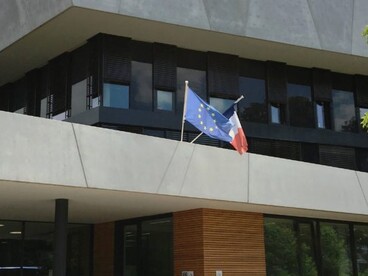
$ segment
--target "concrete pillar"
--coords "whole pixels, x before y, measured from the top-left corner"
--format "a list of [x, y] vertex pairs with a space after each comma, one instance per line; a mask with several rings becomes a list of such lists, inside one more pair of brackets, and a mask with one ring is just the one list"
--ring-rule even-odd
[[54, 244], [54, 263], [53, 276], [66, 276], [66, 267], [67, 245], [67, 237], [68, 215], [68, 199], [55, 199], [55, 221]]

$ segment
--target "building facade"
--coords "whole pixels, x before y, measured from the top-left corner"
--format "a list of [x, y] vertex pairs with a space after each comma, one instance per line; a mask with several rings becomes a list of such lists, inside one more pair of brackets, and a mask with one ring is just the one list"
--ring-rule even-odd
[[[188, 1], [68, 0], [11, 1], [5, 0], [0, 3], [1, 40], [0, 52], [0, 275], [121, 275], [125, 276], [172, 275], [178, 276], [277, 275], [367, 275], [368, 268], [368, 134], [359, 124], [360, 118], [368, 109], [368, 47], [361, 35], [368, 11], [368, 2], [363, 0], [233, 1], [193, 0]], [[198, 134], [198, 130], [185, 123], [184, 142], [179, 142], [184, 99], [185, 80], [200, 97], [222, 111], [242, 95], [246, 98], [238, 103], [238, 114], [249, 142], [249, 152], [241, 156], [226, 143], [202, 136], [194, 143], [190, 143]]]

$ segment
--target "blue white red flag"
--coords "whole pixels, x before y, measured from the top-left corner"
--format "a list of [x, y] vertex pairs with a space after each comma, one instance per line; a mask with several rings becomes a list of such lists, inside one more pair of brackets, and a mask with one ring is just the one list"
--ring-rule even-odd
[[231, 145], [241, 154], [245, 153], [248, 149], [248, 145], [247, 140], [242, 127], [236, 111], [235, 108], [235, 104], [228, 109], [223, 113], [224, 116], [229, 119], [229, 120], [233, 125], [232, 129], [230, 130], [229, 135], [233, 138], [230, 142]]

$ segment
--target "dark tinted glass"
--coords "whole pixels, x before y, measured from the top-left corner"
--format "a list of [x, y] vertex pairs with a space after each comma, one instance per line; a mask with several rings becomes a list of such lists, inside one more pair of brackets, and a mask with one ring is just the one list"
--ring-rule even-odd
[[352, 92], [340, 90], [332, 90], [332, 102], [333, 114], [334, 130], [339, 131], [348, 132], [352, 132], [356, 131], [356, 120], [354, 100], [354, 96]]
[[314, 123], [313, 108], [311, 97], [311, 87], [306, 85], [288, 83], [287, 87], [288, 99], [288, 103], [290, 122], [290, 126], [305, 127], [314, 127]]
[[358, 275], [361, 276], [368, 275], [368, 226], [366, 225], [355, 225], [354, 228], [356, 254], [357, 264], [356, 264]]
[[183, 109], [184, 96], [185, 82], [187, 79], [189, 82], [189, 87], [198, 95], [207, 102], [207, 93], [206, 76], [206, 72], [204, 71], [186, 68], [177, 68], [177, 97], [176, 95], [177, 103], [177, 109], [179, 114], [182, 113]]
[[267, 123], [267, 105], [266, 101], [265, 80], [261, 79], [246, 77], [239, 77], [239, 84], [240, 94], [244, 95], [245, 99], [241, 100], [238, 105], [239, 109], [238, 111], [239, 117], [242, 120], [253, 122]]
[[269, 218], [265, 218], [265, 238], [266, 260], [267, 275], [277, 276], [290, 275], [299, 275], [297, 253], [297, 237], [294, 228], [293, 221], [289, 219]]
[[124, 228], [124, 275], [131, 276], [137, 276], [138, 274], [138, 250], [137, 245], [138, 247], [137, 236], [137, 225], [126, 225]]
[[53, 243], [54, 223], [38, 223], [26, 222], [25, 225], [24, 252], [23, 261], [24, 265], [30, 268], [38, 268], [36, 269], [26, 269], [25, 275], [33, 275], [48, 276], [53, 267]]
[[298, 223], [298, 237], [299, 265], [300, 275], [317, 276], [318, 274], [317, 266], [314, 252], [312, 224], [310, 223]]
[[143, 221], [141, 227], [142, 227], [141, 236], [141, 248], [142, 262], [141, 266], [142, 270], [142, 275], [163, 276], [170, 276], [173, 274], [172, 261], [173, 241], [172, 243], [172, 222], [170, 218], [166, 218], [162, 219], [157, 219], [153, 220]]
[[131, 86], [130, 84], [131, 92], [131, 100], [132, 108], [136, 109], [147, 110], [152, 110], [152, 105], [153, 107], [152, 101], [153, 97], [152, 88], [152, 64], [134, 61], [132, 61], [132, 67]]
[[21, 255], [22, 235], [22, 223], [18, 222], [0, 221], [0, 275], [3, 276], [20, 276], [21, 260]]
[[327, 276], [346, 275], [352, 275], [352, 267], [350, 247], [350, 241], [349, 226], [346, 224], [320, 223], [320, 232], [322, 264], [322, 269], [323, 275]]
[[360, 148], [356, 148], [355, 153], [356, 151], [357, 166], [358, 170], [366, 172], [368, 172], [368, 150], [366, 149]]
[[108, 83], [104, 83], [103, 90], [103, 105], [107, 107], [122, 108], [126, 109], [129, 108], [129, 86], [117, 84]]
[[173, 103], [174, 93], [170, 91], [157, 90], [157, 108], [158, 110], [173, 111]]

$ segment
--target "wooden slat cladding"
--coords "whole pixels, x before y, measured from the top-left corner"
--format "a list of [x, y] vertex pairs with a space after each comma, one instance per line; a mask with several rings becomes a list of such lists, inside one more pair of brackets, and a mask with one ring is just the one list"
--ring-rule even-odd
[[188, 211], [178, 212], [173, 214], [174, 249], [174, 276], [181, 276], [181, 271], [194, 271], [195, 275], [204, 275], [203, 229], [203, 209], [197, 209]]
[[266, 275], [266, 271], [263, 228], [263, 214], [220, 210], [203, 209], [204, 218], [203, 227], [204, 249], [204, 257], [205, 261], [204, 266], [206, 276], [215, 275], [216, 270], [222, 270], [224, 275], [240, 276], [251, 275]]
[[211, 96], [217, 96], [236, 99], [239, 95], [239, 61], [238, 57], [233, 55], [221, 54], [212, 52], [208, 52], [208, 90]]
[[131, 78], [131, 39], [129, 38], [111, 36], [105, 35], [103, 41], [103, 64], [104, 80], [107, 81], [123, 83], [129, 83]]
[[357, 106], [359, 106], [368, 107], [368, 77], [366, 76], [356, 75], [355, 77], [356, 97], [356, 102]]
[[93, 268], [93, 276], [114, 276], [114, 240], [115, 222], [110, 223], [98, 224], [94, 225], [93, 262], [94, 267]]
[[177, 63], [177, 48], [176, 46], [157, 43], [153, 43], [153, 54], [154, 52], [153, 61], [153, 78], [154, 88], [172, 91], [176, 91], [177, 81], [177, 75], [176, 71]]
[[194, 275], [213, 276], [217, 270], [221, 270], [224, 275], [240, 276], [249, 275], [266, 275], [263, 224], [263, 214], [254, 213], [207, 209], [197, 209], [188, 211], [180, 212], [174, 214], [174, 260], [175, 276], [181, 275], [181, 271], [194, 271]]
[[313, 67], [312, 76], [314, 99], [317, 101], [325, 101], [330, 102], [332, 97], [331, 95], [332, 87], [332, 82], [331, 71], [322, 69], [314, 68]]
[[268, 98], [270, 103], [286, 104], [287, 100], [286, 74], [286, 64], [277, 62], [267, 61], [267, 84]]

